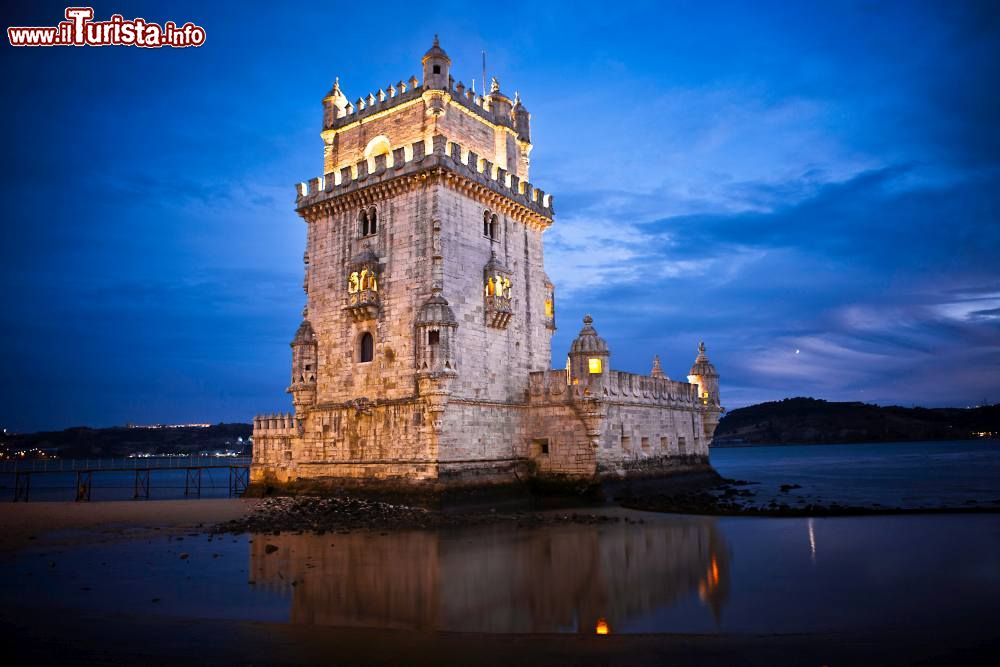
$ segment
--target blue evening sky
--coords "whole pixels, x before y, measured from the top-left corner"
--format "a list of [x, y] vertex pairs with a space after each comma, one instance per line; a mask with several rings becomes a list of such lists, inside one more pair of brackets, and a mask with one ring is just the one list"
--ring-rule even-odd
[[[519, 91], [533, 118], [532, 181], [555, 197], [557, 222], [546, 235], [547, 270], [557, 285], [556, 368], [588, 311], [611, 347], [614, 368], [647, 373], [656, 352], [670, 377], [684, 378], [702, 338], [722, 376], [723, 403], [730, 407], [796, 395], [910, 405], [966, 405], [1000, 400], [1000, 7], [990, 2], [498, 3], [367, 3], [117, 2], [94, 6], [101, 20], [113, 13], [205, 26], [208, 42], [198, 49], [70, 48], [0, 49], [4, 85], [0, 289], [0, 426], [21, 430], [132, 422], [247, 421], [257, 412], [288, 410], [289, 342], [300, 319], [304, 223], [293, 213], [293, 184], [322, 172], [321, 100], [337, 74], [351, 100], [419, 72], [419, 59], [438, 32], [459, 80], [479, 79], [481, 49], [506, 92]], [[25, 2], [0, 13], [7, 25], [56, 25], [65, 4]]]

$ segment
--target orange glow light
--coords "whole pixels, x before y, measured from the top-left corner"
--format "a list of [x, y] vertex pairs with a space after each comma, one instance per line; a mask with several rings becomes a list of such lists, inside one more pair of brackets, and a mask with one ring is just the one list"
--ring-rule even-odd
[[610, 633], [609, 625], [604, 618], [600, 618], [597, 622], [596, 626], [595, 633], [599, 635], [606, 635]]

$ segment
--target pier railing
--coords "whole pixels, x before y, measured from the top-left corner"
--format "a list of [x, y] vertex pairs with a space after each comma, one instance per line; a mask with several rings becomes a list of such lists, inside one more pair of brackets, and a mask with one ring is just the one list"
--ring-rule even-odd
[[[95, 484], [94, 477], [100, 473], [131, 473], [132, 483], [128, 486], [132, 491], [132, 499], [150, 499], [152, 472], [157, 471], [164, 473], [184, 471], [183, 497], [202, 497], [202, 471], [225, 470], [228, 474], [228, 493], [229, 497], [240, 496], [247, 490], [251, 457], [232, 457], [200, 456], [195, 457], [137, 457], [133, 458], [24, 460], [5, 462], [0, 468], [0, 475], [13, 476], [13, 498], [15, 502], [29, 500], [33, 478], [46, 475], [75, 474], [75, 483], [72, 487], [76, 501], [89, 501]], [[109, 488], [122, 488], [118, 485]], [[57, 487], [45, 487], [50, 490]], [[162, 482], [157, 487], [164, 486]]]

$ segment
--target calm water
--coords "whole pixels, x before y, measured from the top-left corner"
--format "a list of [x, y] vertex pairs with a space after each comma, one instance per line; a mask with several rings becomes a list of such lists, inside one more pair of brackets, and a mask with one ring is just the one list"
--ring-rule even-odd
[[[1000, 634], [994, 620], [1000, 616], [1000, 514], [887, 516], [804, 519], [690, 517], [607, 509], [633, 521], [599, 525], [575, 525], [522, 529], [510, 525], [437, 532], [224, 536], [188, 535], [64, 548], [41, 546], [1, 558], [0, 603], [150, 615], [271, 621], [298, 624], [508, 633], [537, 632], [591, 633], [604, 626], [611, 632], [788, 633], [910, 630], [989, 639]], [[767, 447], [712, 450], [712, 462], [725, 476], [757, 481], [758, 500], [774, 497], [913, 507], [961, 506], [1000, 499], [1000, 458], [995, 441], [882, 445]], [[804, 487], [783, 495], [777, 488], [785, 482]]]
[[701, 518], [626, 512], [642, 522], [524, 529], [507, 526], [445, 532], [371, 533], [164, 538], [81, 547], [65, 550], [39, 548], [16, 555], [0, 582], [2, 602], [104, 612], [271, 621], [298, 624], [508, 633], [537, 632], [593, 633], [604, 622], [611, 632], [781, 633], [922, 630], [987, 638], [998, 635], [995, 619], [1000, 615], [1000, 523], [994, 515], [887, 516], [821, 519]]
[[[1000, 505], [1000, 440], [976, 440], [971, 441], [835, 445], [766, 446], [711, 449], [710, 461], [723, 476], [761, 483], [747, 488], [757, 493], [755, 502], [763, 504], [774, 498], [791, 505], [808, 502], [838, 502], [842, 504], [914, 508]], [[803, 488], [781, 493], [778, 488], [783, 484], [800, 484]]]

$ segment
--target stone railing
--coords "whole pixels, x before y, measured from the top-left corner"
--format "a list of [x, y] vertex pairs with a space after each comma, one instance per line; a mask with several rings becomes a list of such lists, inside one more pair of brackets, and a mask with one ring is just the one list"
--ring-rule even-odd
[[301, 210], [321, 201], [387, 179], [433, 167], [440, 166], [507, 197], [533, 211], [550, 218], [554, 215], [553, 196], [514, 175], [441, 135], [435, 135], [430, 142], [431, 153], [427, 153], [428, 143], [423, 141], [395, 148], [391, 155], [392, 165], [388, 166], [388, 155], [384, 154], [374, 157], [374, 169], [369, 173], [369, 160], [362, 160], [354, 164], [297, 185], [297, 209]]

